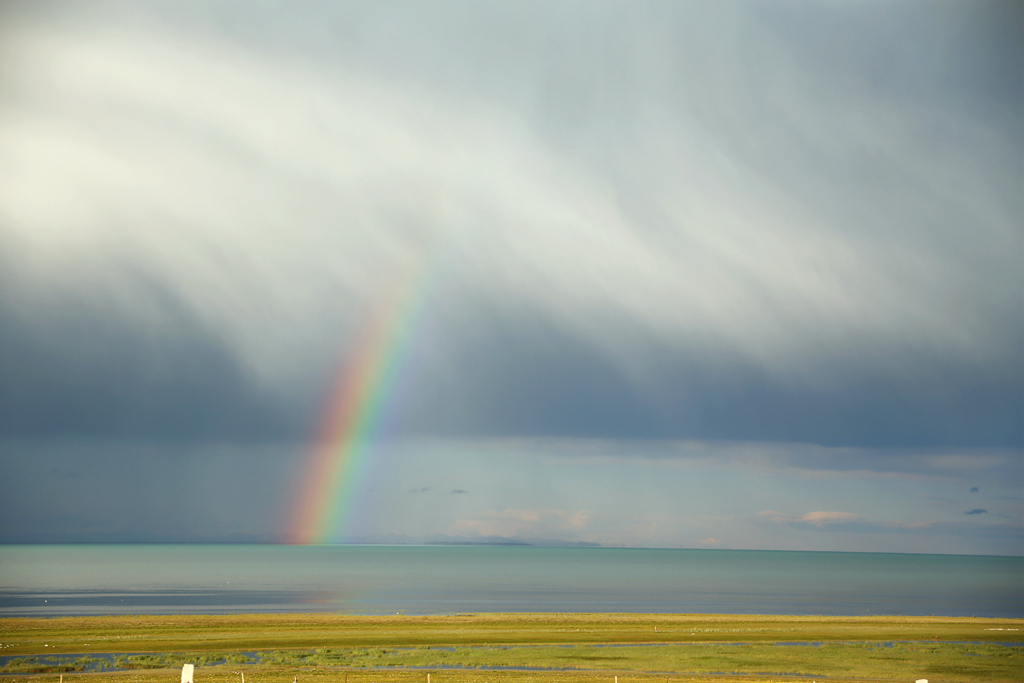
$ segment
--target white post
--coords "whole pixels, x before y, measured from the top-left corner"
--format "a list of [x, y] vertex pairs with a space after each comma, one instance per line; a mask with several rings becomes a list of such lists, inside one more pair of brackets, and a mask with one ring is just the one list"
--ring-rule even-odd
[[194, 664], [184, 664], [182, 669], [181, 678], [181, 683], [193, 683], [194, 668]]

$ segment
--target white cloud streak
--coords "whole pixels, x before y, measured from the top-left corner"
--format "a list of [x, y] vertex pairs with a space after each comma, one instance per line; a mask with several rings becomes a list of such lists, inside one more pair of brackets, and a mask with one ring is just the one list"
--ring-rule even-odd
[[[608, 140], [606, 164], [592, 162], [604, 138], [575, 134], [573, 151], [555, 146], [528, 106], [484, 89], [427, 86], [365, 67], [298, 57], [286, 60], [208, 35], [199, 37], [165, 25], [126, 22], [103, 30], [73, 22], [20, 25], [6, 32], [0, 124], [0, 235], [18, 294], [6, 303], [27, 318], [46, 314], [40, 302], [74, 294], [99, 311], [173, 333], [175, 306], [183, 309], [266, 383], [281, 383], [319, 371], [381, 293], [430, 261], [443, 311], [483, 305], [514, 316], [538, 316], [641, 376], [651, 373], [644, 348], [741, 360], [794, 379], [843, 356], [878, 360], [895, 349], [942, 354], [987, 366], [1013, 352], [1003, 320], [1020, 316], [1010, 291], [1022, 279], [1013, 259], [1020, 208], [988, 181], [1002, 172], [998, 138], [975, 122], [961, 121], [957, 138], [935, 142], [927, 127], [943, 123], [943, 113], [921, 101], [911, 108], [862, 91], [856, 103], [814, 95], [817, 82], [780, 45], [765, 43], [773, 80], [747, 96], [771, 89], [777, 110], [765, 116], [765, 144], [794, 147], [779, 168], [795, 166], [805, 191], [827, 166], [838, 173], [822, 204], [805, 201], [752, 159], [739, 130], [752, 122], [740, 119], [709, 128], [699, 86], [753, 77], [741, 64], [715, 59], [678, 92], [667, 90], [668, 73], [654, 69], [638, 87], [636, 113], [645, 123]], [[889, 174], [890, 187], [849, 175], [855, 155]], [[865, 198], [856, 216], [828, 197], [842, 191]], [[735, 94], [712, 91], [720, 109], [747, 116]], [[655, 56], [636, 46], [635, 62], [651, 65]], [[657, 37], [656, 27], [638, 22], [634, 30]], [[678, 58], [664, 36], [654, 47]], [[952, 217], [935, 226], [936, 205]], [[596, 113], [595, 136], [609, 124]]]

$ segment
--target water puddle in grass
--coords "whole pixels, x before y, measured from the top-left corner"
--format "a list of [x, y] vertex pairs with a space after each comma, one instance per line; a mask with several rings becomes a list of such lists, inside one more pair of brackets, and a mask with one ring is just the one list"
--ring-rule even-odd
[[183, 663], [196, 663], [200, 666], [216, 666], [230, 664], [246, 665], [259, 662], [260, 656], [257, 652], [232, 653], [218, 657], [210, 656], [191, 657], [181, 656], [176, 653], [136, 653], [71, 653], [56, 655], [22, 655], [0, 656], [0, 675], [4, 676], [37, 673], [87, 673], [108, 672], [180, 667]]
[[[341, 660], [349, 650], [321, 649], [283, 652], [273, 651], [262, 652], [212, 653], [208, 655], [186, 655], [181, 653], [71, 653], [48, 655], [0, 655], [0, 677], [25, 674], [90, 673], [176, 668], [185, 663], [192, 663], [200, 667], [233, 665], [244, 666], [279, 663], [282, 654], [287, 654], [288, 664], [299, 666], [332, 666], [345, 665]], [[910, 640], [906, 641], [793, 641], [769, 643], [781, 647], [819, 647], [831, 645], [869, 645], [879, 648], [892, 648], [898, 645], [956, 645], [969, 646], [994, 645], [1010, 648], [1024, 647], [1024, 642]], [[363, 666], [359, 668], [384, 671], [401, 669], [434, 670], [558, 671], [570, 671], [572, 667], [562, 668], [519, 666], [483, 666], [447, 664], [442, 666], [433, 665]], [[672, 643], [619, 643], [563, 644], [554, 647], [585, 649], [691, 647], [745, 647], [753, 643], [676, 642]], [[480, 645], [463, 647], [437, 646], [422, 648], [385, 648], [391, 653], [423, 650], [452, 653], [462, 650], [524, 650], [552, 647], [548, 645]], [[811, 675], [779, 672], [757, 672], [749, 675], [782, 675], [803, 678]], [[336, 662], [315, 661], [317, 657], [335, 657], [340, 659]], [[711, 672], [717, 675], [731, 675], [736, 672]], [[672, 674], [679, 672], [647, 672]]]

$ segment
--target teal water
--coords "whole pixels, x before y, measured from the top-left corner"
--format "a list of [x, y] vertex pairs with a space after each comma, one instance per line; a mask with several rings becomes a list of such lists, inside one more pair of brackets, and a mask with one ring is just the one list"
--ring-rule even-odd
[[494, 612], [602, 612], [859, 615], [864, 614], [1024, 617], [1024, 557], [767, 551], [591, 548], [550, 548], [523, 546], [336, 546], [314, 547], [259, 545], [0, 545], [0, 616], [265, 612], [340, 612], [356, 614]]

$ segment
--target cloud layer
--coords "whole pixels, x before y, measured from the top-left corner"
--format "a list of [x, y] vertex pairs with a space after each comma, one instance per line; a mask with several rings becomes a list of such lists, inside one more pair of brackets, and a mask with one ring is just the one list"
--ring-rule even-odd
[[[727, 419], [744, 438], [1019, 443], [1013, 400], [1020, 388], [1021, 275], [1015, 256], [1020, 245], [1019, 130], [950, 103], [957, 94], [924, 87], [913, 98], [863, 78], [873, 59], [866, 49], [788, 42], [795, 18], [748, 8], [629, 12], [625, 27], [594, 45], [595, 36], [624, 20], [618, 8], [595, 8], [571, 23], [558, 11], [514, 12], [523, 33], [502, 29], [508, 10], [466, 11], [461, 22], [432, 21], [395, 55], [382, 53], [374, 12], [323, 14], [328, 26], [355, 22], [358, 39], [262, 45], [257, 39], [278, 16], [267, 8], [222, 34], [194, 28], [207, 17], [154, 4], [151, 16], [19, 16], [5, 31], [0, 133], [0, 220], [4, 259], [4, 366], [8, 430], [85, 429], [187, 432], [188, 418], [161, 426], [162, 404], [143, 410], [115, 397], [88, 410], [83, 396], [120, 373], [117, 395], [159, 394], [171, 402], [199, 401], [237, 436], [245, 419], [300, 434], [359, 329], [392, 292], [422, 291], [427, 301], [406, 425], [418, 431], [599, 431], [610, 414], [618, 432], [727, 437]], [[945, 62], [954, 58], [922, 25], [900, 39]], [[63, 415], [38, 415], [58, 385], [69, 398]], [[555, 412], [551, 425], [522, 406], [532, 400]], [[905, 59], [906, 79], [930, 75]], [[414, 12], [391, 27], [400, 33], [419, 15]], [[506, 42], [483, 48], [476, 33]]]
[[[822, 5], [752, 2], [495, 4], [441, 0], [366, 4], [133, 2], [5, 4], [0, 10], [0, 476], [9, 489], [0, 540], [273, 538], [292, 491], [283, 490], [318, 431], [326, 402], [372, 321], [384, 319], [411, 340], [406, 354], [392, 359], [400, 375], [377, 456], [390, 502], [357, 521], [372, 539], [542, 538], [585, 543], [735, 547], [841, 547], [1007, 553], [1019, 547], [1021, 450], [1024, 445], [1024, 271], [1020, 266], [1024, 217], [1024, 62], [1018, 5], [997, 2]], [[161, 482], [190, 487], [182, 467], [212, 483], [248, 462], [244, 482], [263, 499], [245, 522], [231, 516], [245, 496], [176, 511]], [[388, 455], [392, 436], [436, 458], [437, 478], [408, 452]], [[58, 491], [75, 503], [47, 512], [32, 501]], [[137, 533], [118, 525], [135, 506], [145, 510]], [[743, 497], [743, 510], [720, 504]]]
[[[965, 454], [956, 467], [944, 453], [939, 467], [917, 453], [892, 453], [884, 461], [849, 449], [820, 449], [819, 459], [801, 464], [776, 445], [722, 442], [685, 444], [686, 456], [667, 457], [665, 452], [681, 445], [603, 440], [416, 439], [379, 445], [365, 479], [356, 486], [352, 525], [346, 531], [348, 540], [377, 543], [520, 543], [660, 547], [705, 547], [843, 551], [958, 553], [1008, 555], [1024, 553], [1024, 500], [1020, 495], [1021, 459], [1018, 454]], [[284, 538], [298, 500], [303, 444], [201, 445], [114, 441], [7, 441], [0, 443], [0, 542], [276, 541]], [[858, 470], [835, 468], [831, 457], [861, 463]]]

